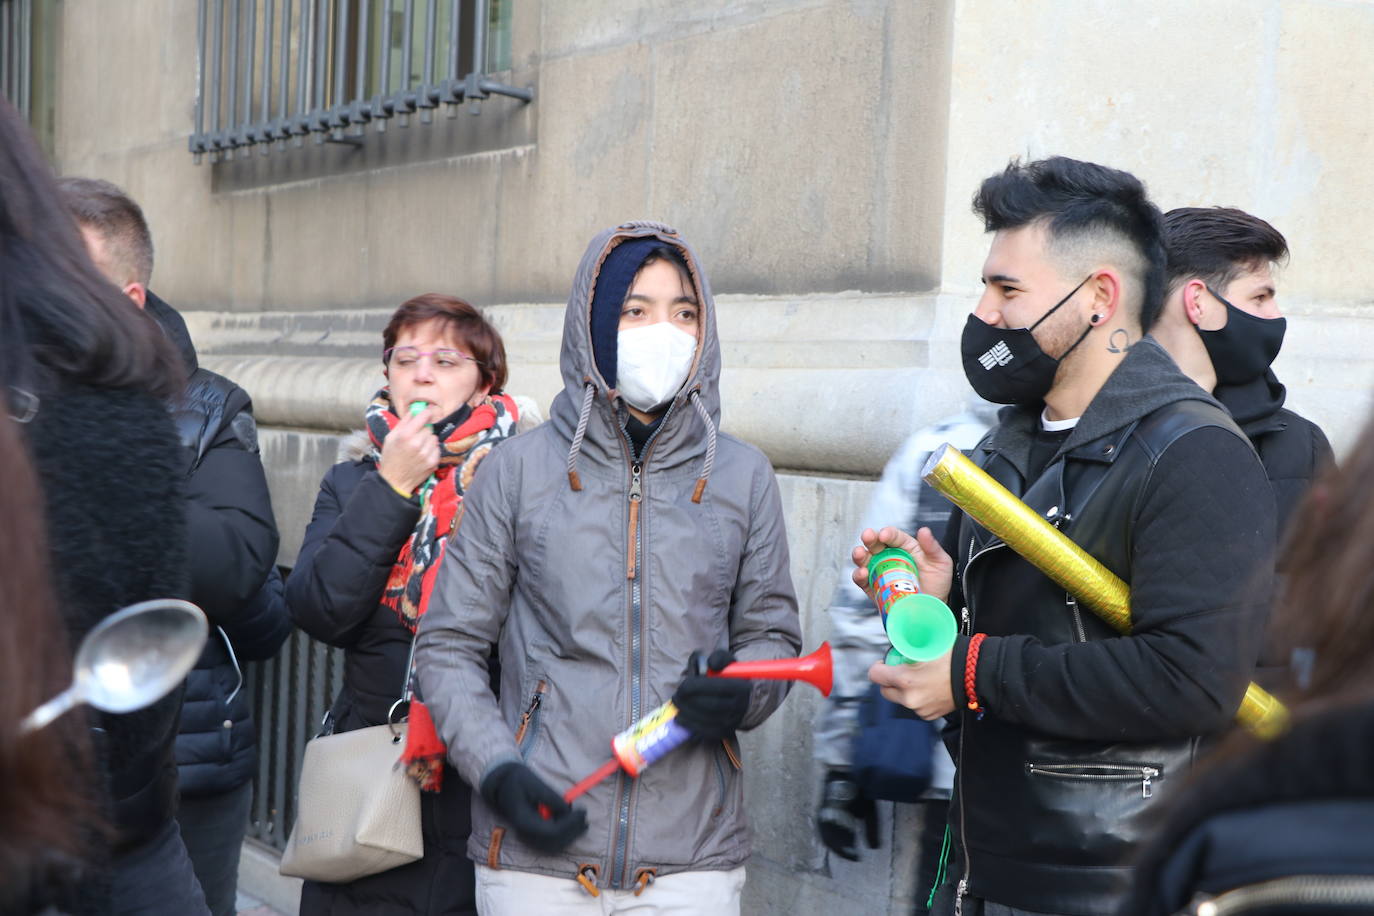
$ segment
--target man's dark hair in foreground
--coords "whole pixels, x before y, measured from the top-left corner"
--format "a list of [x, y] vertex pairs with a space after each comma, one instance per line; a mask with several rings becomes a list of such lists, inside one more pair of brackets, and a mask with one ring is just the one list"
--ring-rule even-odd
[[856, 583], [866, 584], [866, 559], [887, 544], [913, 551], [925, 591], [947, 600], [964, 619], [951, 653], [932, 662], [871, 668], [885, 695], [927, 718], [951, 716], [946, 737], [958, 767], [951, 817], [953, 855], [934, 912], [1089, 915], [1111, 912], [1130, 884], [1130, 856], [1147, 833], [1151, 809], [1184, 781], [1203, 737], [1228, 727], [1254, 668], [1263, 605], [1248, 598], [1253, 558], [1270, 556], [1275, 526], [1268, 482], [1248, 442], [1220, 405], [1182, 373], [1159, 345], [1140, 333], [1154, 319], [1163, 285], [1164, 255], [1161, 218], [1138, 178], [1091, 163], [1055, 158], [1007, 168], [981, 186], [974, 207], [994, 236], [983, 271], [984, 292], [963, 333], [964, 371], [978, 394], [1011, 406], [971, 455], [977, 464], [1131, 586], [1131, 631], [1123, 637], [973, 520], [956, 511], [942, 545], [924, 528], [913, 537], [894, 528], [866, 531], [854, 556]]

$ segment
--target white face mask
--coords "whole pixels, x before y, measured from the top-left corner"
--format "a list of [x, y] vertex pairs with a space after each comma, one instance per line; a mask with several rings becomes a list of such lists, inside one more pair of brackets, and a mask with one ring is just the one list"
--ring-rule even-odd
[[697, 345], [697, 338], [666, 321], [619, 331], [617, 342], [617, 387], [622, 397], [632, 406], [647, 413], [670, 401], [686, 381]]

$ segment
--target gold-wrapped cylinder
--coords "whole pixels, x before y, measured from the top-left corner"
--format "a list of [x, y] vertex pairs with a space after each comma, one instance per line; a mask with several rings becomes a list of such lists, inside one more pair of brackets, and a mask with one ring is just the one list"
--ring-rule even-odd
[[[951, 445], [945, 444], [931, 454], [922, 472], [923, 479], [983, 527], [991, 532], [1119, 633], [1131, 632], [1130, 590], [1127, 584]], [[1285, 728], [1288, 714], [1282, 703], [1252, 682], [1235, 716], [1240, 724], [1261, 737], [1271, 737]]]

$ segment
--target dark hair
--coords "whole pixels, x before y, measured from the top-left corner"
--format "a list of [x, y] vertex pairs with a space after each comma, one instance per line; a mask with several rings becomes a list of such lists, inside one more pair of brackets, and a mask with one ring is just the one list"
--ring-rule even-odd
[[1064, 157], [1052, 157], [1023, 165], [1013, 159], [1004, 171], [985, 180], [974, 197], [973, 208], [989, 232], [1021, 228], [1037, 222], [1044, 222], [1052, 248], [1082, 250], [1097, 258], [1114, 241], [1125, 242], [1141, 263], [1118, 265], [1137, 274], [1142, 293], [1138, 313], [1143, 330], [1152, 326], [1163, 304], [1165, 260], [1161, 212], [1148, 198], [1144, 184], [1130, 173]]
[[51, 582], [40, 485], [4, 395], [0, 390], [0, 467], [5, 468], [6, 482], [0, 489], [0, 668], [7, 682], [0, 694], [0, 825], [0, 912], [18, 904], [23, 913], [25, 898], [43, 896], [41, 885], [62, 879], [52, 871], [79, 858], [92, 829], [93, 803], [79, 788], [85, 781], [73, 775], [88, 773], [91, 766], [83, 716], [71, 713], [39, 731], [21, 736], [18, 725], [33, 709], [65, 689], [71, 677], [71, 656]]
[[681, 250], [678, 247], [664, 243], [653, 247], [644, 258], [636, 272], [636, 276], [646, 267], [657, 261], [665, 261], [676, 267], [686, 287], [696, 295], [694, 283], [691, 270]]
[[477, 361], [482, 382], [493, 394], [502, 391], [507, 381], [507, 361], [503, 342], [499, 333], [477, 308], [458, 298], [435, 293], [428, 293], [413, 298], [402, 304], [392, 316], [384, 331], [384, 352], [394, 346], [401, 331], [435, 319], [442, 321], [446, 332], [456, 337]]
[[1164, 235], [1167, 257], [1167, 289], [1171, 293], [1181, 281], [1198, 277], [1220, 293], [1243, 272], [1281, 262], [1288, 257], [1288, 246], [1285, 237], [1266, 221], [1238, 209], [1222, 207], [1204, 208], [1189, 207], [1173, 209], [1164, 215]]
[[184, 372], [179, 356], [150, 316], [141, 311], [99, 272], [92, 262], [25, 122], [11, 104], [0, 98], [0, 385], [44, 390], [58, 377], [106, 387], [139, 389], [168, 398], [184, 385]]
[[58, 180], [58, 186], [68, 209], [79, 224], [98, 233], [105, 245], [110, 265], [120, 271], [122, 282], [137, 281], [145, 286], [149, 284], [154, 262], [154, 249], [151, 234], [141, 208], [117, 186], [107, 181], [80, 177], [65, 177]]

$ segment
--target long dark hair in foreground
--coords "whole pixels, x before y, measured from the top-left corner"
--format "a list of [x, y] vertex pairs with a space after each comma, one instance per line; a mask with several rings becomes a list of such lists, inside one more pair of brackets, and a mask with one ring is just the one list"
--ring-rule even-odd
[[181, 389], [183, 372], [177, 355], [155, 324], [100, 273], [90, 259], [74, 221], [58, 193], [54, 179], [22, 117], [11, 104], [0, 97], [0, 384], [42, 395], [59, 377], [105, 387], [141, 389], [165, 398]]
[[1293, 683], [1285, 693], [1296, 716], [1337, 707], [1374, 701], [1374, 591], [1374, 416], [1369, 417], [1352, 452], [1337, 466], [1327, 470], [1313, 485], [1289, 525], [1290, 536], [1280, 550], [1281, 589], [1275, 609], [1274, 625], [1281, 644], [1294, 652]]
[[[1203, 821], [1219, 813], [1322, 799], [1374, 798], [1374, 666], [1369, 661], [1374, 652], [1374, 419], [1371, 415], [1347, 459], [1320, 475], [1289, 523], [1288, 536], [1278, 551], [1279, 588], [1272, 621], [1276, 644], [1293, 655], [1286, 686], [1275, 687], [1274, 693], [1288, 705], [1292, 720], [1287, 732], [1268, 742], [1235, 728], [1171, 800], [1166, 818], [1136, 863], [1136, 886], [1121, 913], [1126, 916], [1167, 911], [1157, 899], [1167, 885], [1173, 893], [1196, 891], [1176, 862], [1166, 876], [1165, 867]], [[1257, 861], [1274, 853], [1269, 837], [1256, 836]]]
[[70, 882], [72, 869], [82, 856], [84, 841], [97, 835], [92, 800], [82, 794], [91, 766], [82, 712], [71, 712], [40, 732], [20, 736], [19, 723], [30, 711], [62, 690], [69, 681], [72, 665], [61, 614], [52, 594], [41, 490], [7, 403], [0, 393], [0, 468], [4, 468], [5, 484], [0, 489], [0, 669], [5, 681], [0, 693], [0, 913], [41, 901], [50, 886]]

